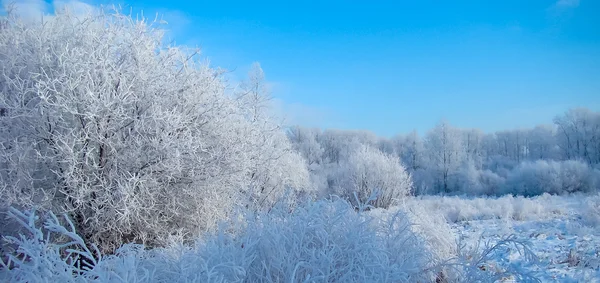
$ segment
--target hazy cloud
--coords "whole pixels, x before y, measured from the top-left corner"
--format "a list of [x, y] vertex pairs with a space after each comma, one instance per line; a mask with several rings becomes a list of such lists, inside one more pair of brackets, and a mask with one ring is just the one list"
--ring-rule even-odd
[[53, 6], [55, 11], [58, 10], [67, 10], [72, 13], [76, 15], [81, 15], [85, 14], [92, 13], [98, 9], [98, 7], [92, 4], [74, 0], [63, 1], [59, 0], [60, 1], [53, 1]]
[[579, 0], [559, 0], [555, 3], [555, 7], [564, 8], [573, 8], [579, 6], [580, 2]]
[[191, 21], [185, 12], [176, 10], [160, 10], [156, 13], [158, 13], [159, 18], [167, 22], [166, 30], [172, 32], [174, 36], [182, 35], [180, 34], [186, 31], [186, 27], [190, 25]]
[[[581, 104], [574, 102], [570, 103], [545, 105], [540, 105], [528, 107], [517, 107], [505, 110], [495, 119], [504, 123], [500, 123], [492, 130], [501, 130], [509, 128], [532, 128], [538, 125], [552, 123], [554, 117], [563, 113], [570, 109], [576, 108], [581, 106]], [[600, 111], [600, 103], [588, 103], [585, 107], [593, 111]], [[477, 127], [485, 128], [483, 125]], [[523, 119], [523, 117], [527, 117], [529, 119]]]
[[98, 10], [99, 6], [92, 2], [79, 1], [75, 0], [58, 0], [47, 2], [40, 0], [2, 0], [2, 7], [1, 9], [4, 13], [9, 10], [18, 15], [23, 19], [33, 21], [38, 21], [42, 19], [42, 17], [46, 18], [51, 18], [57, 10], [67, 10], [75, 15], [82, 15], [93, 12]]
[[276, 118], [283, 121], [284, 126], [288, 126], [299, 125], [307, 127], [329, 127], [339, 120], [335, 113], [330, 109], [326, 109], [307, 105], [300, 103], [290, 103], [276, 97], [272, 102], [273, 111]]
[[2, 0], [2, 12], [5, 12], [9, 10], [19, 15], [25, 19], [30, 20], [37, 20], [42, 18], [42, 16], [47, 15], [50, 11], [51, 5], [42, 0]]
[[560, 33], [564, 25], [570, 21], [575, 14], [575, 9], [580, 5], [580, 0], [559, 0], [547, 9], [548, 25], [547, 32], [554, 33]]

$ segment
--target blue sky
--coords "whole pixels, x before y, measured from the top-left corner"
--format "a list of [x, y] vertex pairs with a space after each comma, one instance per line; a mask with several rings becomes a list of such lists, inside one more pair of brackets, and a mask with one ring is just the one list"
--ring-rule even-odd
[[[387, 136], [416, 129], [422, 134], [443, 117], [459, 127], [473, 127], [488, 131], [527, 127], [542, 123], [551, 123], [552, 117], [572, 107], [583, 106], [600, 111], [600, 16], [600, 1], [593, 0], [411, 1], [159, 1], [123, 0], [115, 2], [135, 11], [144, 10], [146, 15], [162, 14], [169, 23], [170, 35], [178, 44], [198, 45], [214, 65], [234, 70], [234, 75], [242, 77], [254, 60], [260, 62], [271, 84], [280, 109], [288, 114], [288, 122], [326, 128], [365, 129]], [[79, 1], [95, 5], [114, 1]]]

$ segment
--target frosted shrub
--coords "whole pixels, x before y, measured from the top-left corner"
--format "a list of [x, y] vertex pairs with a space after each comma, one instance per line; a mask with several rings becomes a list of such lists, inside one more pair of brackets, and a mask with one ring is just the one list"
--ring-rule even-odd
[[600, 194], [596, 194], [596, 195], [588, 197], [584, 200], [582, 212], [583, 219], [586, 225], [593, 227], [600, 227]]
[[520, 221], [545, 219], [556, 217], [557, 213], [564, 213], [561, 206], [564, 201], [561, 197], [557, 196], [544, 195], [532, 198], [526, 198], [521, 196], [513, 197], [511, 195], [498, 198], [483, 198], [485, 197], [474, 198], [428, 196], [415, 198], [411, 198], [405, 201], [405, 205], [409, 210], [420, 209], [424, 209], [430, 213], [439, 213], [450, 223], [462, 221], [493, 219], [511, 219]]
[[507, 177], [510, 172], [519, 164], [515, 161], [505, 156], [499, 155], [493, 155], [488, 157], [488, 159], [483, 165], [483, 169], [493, 172], [502, 177]]
[[558, 164], [554, 162], [550, 163], [546, 161], [541, 160], [536, 162], [523, 162], [510, 173], [507, 179], [507, 190], [511, 193], [529, 196], [539, 195], [543, 193], [543, 192], [556, 193], [560, 192], [560, 174]]
[[578, 192], [589, 192], [597, 189], [597, 185], [598, 173], [583, 162], [571, 160], [558, 162], [552, 161], [539, 160], [535, 162], [523, 162], [510, 173], [506, 181], [505, 192], [510, 193], [528, 196], [540, 195], [546, 192], [552, 194], [560, 194]]
[[412, 206], [404, 206], [393, 207], [388, 210], [375, 211], [369, 212], [375, 215], [381, 214], [378, 217], [385, 219], [391, 214], [392, 215], [400, 210], [405, 212], [411, 223], [411, 230], [422, 238], [428, 250], [433, 256], [436, 262], [442, 262], [457, 256], [457, 249], [456, 238], [450, 226], [440, 211], [432, 211], [423, 206], [414, 205]]
[[243, 263], [248, 282], [303, 282], [307, 281], [328, 282], [414, 282], [425, 275], [424, 270], [427, 264], [427, 257], [422, 248], [422, 242], [410, 231], [408, 220], [403, 214], [399, 213], [383, 222], [377, 222], [373, 217], [356, 212], [347, 202], [337, 201], [329, 202], [321, 201], [297, 209], [290, 216], [286, 210], [277, 210], [250, 221], [247, 230], [233, 236], [234, 240], [223, 245], [207, 245], [203, 253], [210, 255], [221, 255], [225, 251], [235, 251], [225, 246], [234, 245], [246, 250], [245, 258], [254, 258], [251, 262]]
[[542, 215], [546, 210], [544, 205], [549, 205], [540, 201], [536, 201], [522, 197], [523, 196], [519, 196], [515, 198], [510, 198], [512, 202], [512, 219], [521, 221], [526, 220], [529, 218], [535, 217], [537, 215]]
[[530, 248], [530, 243], [519, 240], [516, 235], [510, 235], [502, 238], [496, 242], [483, 242], [480, 240], [475, 247], [471, 248], [461, 245], [458, 251], [458, 255], [450, 265], [453, 267], [451, 273], [454, 277], [459, 278], [458, 282], [542, 282], [532, 274], [526, 271], [523, 267], [505, 262], [499, 262], [494, 259], [506, 257], [511, 253], [517, 253], [523, 257], [524, 262], [520, 264], [535, 264], [540, 261], [535, 254]]
[[351, 201], [355, 201], [354, 194], [357, 194], [359, 202], [365, 202], [373, 193], [377, 193], [377, 198], [370, 204], [376, 207], [381, 207], [386, 208], [409, 195], [412, 188], [412, 181], [397, 157], [385, 154], [378, 150], [369, 146], [362, 145], [350, 154], [349, 159], [341, 165], [338, 173], [339, 195]]
[[0, 171], [0, 209], [13, 205], [68, 213], [83, 238], [97, 244], [102, 251], [112, 251], [123, 243], [135, 242], [157, 247], [173, 234], [180, 234], [191, 240], [201, 232], [215, 229], [218, 222], [228, 217], [234, 205], [248, 203], [271, 204], [289, 187], [302, 188], [308, 177], [304, 162], [291, 148], [284, 134], [273, 124], [249, 116], [248, 112], [261, 113], [263, 106], [227, 94], [221, 71], [212, 68], [193, 50], [163, 44], [161, 32], [154, 23], [133, 19], [115, 12], [73, 16], [64, 11], [41, 21], [23, 21], [16, 15], [10, 13], [2, 18], [4, 24], [0, 33]]
[[414, 195], [421, 195], [432, 194], [434, 193], [435, 183], [433, 173], [425, 169], [420, 168], [410, 173], [413, 181], [414, 187], [413, 192], [414, 190]]
[[[247, 214], [242, 222], [230, 227], [223, 226], [219, 232], [200, 241], [193, 247], [183, 245], [145, 250], [140, 245], [126, 245], [117, 250], [115, 255], [102, 257], [86, 248], [81, 238], [71, 229], [65, 229], [55, 220], [48, 221], [43, 228], [27, 220], [21, 221], [34, 236], [24, 236], [13, 241], [18, 247], [17, 252], [3, 254], [13, 256], [23, 254], [26, 260], [13, 260], [10, 268], [0, 269], [0, 279], [7, 279], [11, 282], [38, 282], [42, 278], [58, 282], [191, 282], [427, 282], [433, 278], [433, 263], [421, 239], [411, 231], [408, 219], [402, 212], [391, 213], [386, 219], [380, 220], [362, 212], [357, 213], [349, 203], [338, 200], [316, 202], [301, 206], [291, 213], [285, 206], [277, 206], [268, 214]], [[63, 252], [91, 258], [91, 269], [79, 269], [66, 258]], [[48, 241], [44, 230], [66, 236], [70, 244], [79, 248], [64, 249], [69, 245]], [[34, 219], [34, 213], [24, 213], [22, 219]]]
[[[3, 247], [16, 246], [15, 251], [5, 251], [2, 255], [0, 278], [9, 282], [41, 282], [45, 281], [56, 282], [74, 282], [74, 276], [79, 276], [89, 271], [91, 267], [80, 264], [84, 261], [92, 266], [96, 265], [101, 258], [100, 252], [90, 250], [82, 238], [76, 234], [71, 222], [67, 219], [71, 229], [66, 229], [53, 214], [49, 214], [45, 219], [41, 219], [34, 211], [22, 212], [13, 209], [8, 213], [24, 227], [24, 233], [17, 237], [7, 236], [4, 240]], [[57, 242], [58, 236], [64, 240]]]
[[480, 195], [486, 193], [484, 192], [490, 188], [488, 187], [484, 187], [480, 180], [480, 171], [474, 166], [472, 162], [468, 162], [456, 175], [456, 186], [458, 189], [457, 193], [468, 193], [474, 195]]
[[457, 175], [457, 185], [460, 189], [459, 193], [476, 196], [485, 195], [494, 195], [501, 194], [505, 183], [505, 179], [497, 174], [489, 170], [480, 170], [475, 168], [472, 164], [467, 164]]
[[571, 160], [561, 162], [561, 167], [560, 171], [562, 192], [568, 193], [581, 192], [588, 192], [598, 190], [598, 171], [590, 168], [588, 164], [579, 161]]
[[500, 193], [505, 183], [505, 179], [497, 174], [489, 170], [480, 170], [478, 178], [480, 185], [482, 189], [481, 193], [488, 195], [496, 195]]

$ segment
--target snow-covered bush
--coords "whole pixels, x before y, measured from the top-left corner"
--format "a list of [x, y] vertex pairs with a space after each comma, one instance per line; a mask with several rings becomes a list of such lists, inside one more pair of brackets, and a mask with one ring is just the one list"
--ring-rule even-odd
[[436, 193], [434, 192], [435, 186], [435, 181], [432, 172], [423, 168], [419, 168], [411, 172], [410, 176], [413, 182], [414, 190], [414, 195], [424, 195]]
[[573, 160], [569, 160], [561, 162], [561, 171], [560, 169], [562, 191], [567, 193], [582, 192], [589, 192], [598, 191], [598, 185], [600, 185], [600, 171], [593, 169], [586, 163]]
[[[21, 212], [12, 208], [9, 215], [23, 226], [23, 233], [18, 236], [8, 236], [2, 239], [3, 253], [1, 259], [0, 279], [6, 282], [74, 282], [73, 276], [80, 276], [88, 273], [93, 266], [97, 265], [103, 259], [99, 250], [89, 248], [85, 242], [76, 232], [72, 223], [66, 218], [68, 226], [61, 225], [58, 219], [53, 213], [42, 218], [34, 211]], [[81, 279], [86, 279], [83, 275]]]
[[589, 226], [594, 227], [600, 227], [600, 194], [595, 195], [586, 198], [583, 203], [582, 211], [581, 215], [583, 216], [584, 223]]
[[[275, 282], [429, 282], [434, 275], [431, 271], [434, 264], [423, 245], [423, 241], [411, 231], [409, 219], [401, 212], [392, 213], [382, 221], [364, 213], [357, 213], [349, 203], [338, 200], [309, 203], [290, 212], [284, 207], [277, 206], [268, 214], [246, 215], [244, 220], [229, 227], [222, 227], [218, 233], [198, 241], [194, 247], [182, 245], [146, 250], [140, 245], [126, 245], [110, 256], [102, 256], [85, 247], [85, 242], [70, 229], [66, 229], [59, 224], [55, 217], [50, 217], [43, 228], [28, 219], [35, 219], [33, 213], [18, 214], [23, 224], [34, 236], [11, 239], [18, 247], [17, 251], [3, 254], [12, 256], [11, 268], [0, 269], [0, 279], [12, 282], [36, 282], [43, 278], [50, 281], [71, 282]], [[89, 257], [92, 269], [77, 268], [69, 258], [69, 254]], [[47, 233], [61, 234], [67, 238], [66, 242], [55, 243], [47, 240]]]
[[[247, 279], [252, 282], [300, 282], [311, 281], [334, 282], [388, 282], [393, 281], [414, 282], [427, 276], [425, 269], [429, 263], [427, 253], [421, 248], [423, 243], [410, 229], [410, 224], [406, 216], [400, 212], [384, 221], [379, 221], [371, 216], [355, 212], [352, 206], [345, 202], [339, 201], [328, 202], [321, 201], [298, 209], [290, 215], [281, 210], [251, 221], [246, 231], [236, 236], [237, 242], [249, 243], [243, 247], [255, 258], [246, 269]], [[208, 254], [222, 255], [222, 248], [214, 244]]]
[[487, 158], [489, 159], [483, 164], [483, 169], [493, 172], [502, 177], [507, 177], [510, 172], [519, 164], [515, 161], [506, 156], [498, 155], [494, 155]]
[[530, 196], [541, 195], [542, 193], [559, 194], [578, 192], [588, 192], [597, 190], [598, 178], [598, 172], [582, 162], [573, 160], [561, 161], [553, 161], [539, 160], [535, 162], [524, 162], [518, 165], [509, 175], [506, 182], [505, 192], [508, 193]]
[[493, 219], [521, 220], [534, 220], [547, 219], [565, 213], [561, 205], [565, 201], [564, 197], [545, 195], [532, 198], [514, 197], [509, 195], [498, 198], [484, 198], [482, 197], [474, 198], [430, 196], [425, 196], [407, 199], [404, 203], [408, 210], [423, 209], [429, 213], [440, 214], [450, 223], [463, 221]]
[[[539, 200], [532, 201], [528, 199], [507, 197], [498, 199], [487, 199], [483, 198], [469, 199], [460, 199], [456, 197], [419, 197], [406, 199], [403, 205], [384, 209], [373, 209], [367, 212], [379, 219], [384, 219], [398, 210], [405, 211], [412, 224], [411, 229], [425, 241], [425, 247], [432, 257], [433, 261], [437, 263], [431, 270], [436, 270], [436, 282], [498, 282], [495, 280], [512, 279], [521, 282], [537, 282], [535, 278], [524, 269], [505, 259], [519, 253], [524, 263], [533, 265], [537, 264], [537, 259], [530, 249], [530, 243], [518, 239], [513, 235], [498, 235], [498, 240], [485, 239], [481, 238], [475, 242], [468, 242], [475, 245], [467, 245], [463, 237], [455, 233], [444, 216], [459, 211], [453, 218], [467, 221], [500, 218], [509, 220], [515, 218], [513, 211], [520, 210], [521, 201], [527, 206], [534, 208], [544, 209]], [[543, 211], [533, 213], [524, 218], [531, 220], [547, 217]], [[552, 199], [551, 203], [563, 199]], [[469, 226], [468, 222], [459, 225]], [[454, 220], [448, 217], [448, 221]]]
[[304, 162], [291, 148], [283, 132], [266, 129], [274, 124], [261, 124], [246, 114], [264, 111], [262, 107], [227, 94], [220, 70], [212, 69], [195, 51], [163, 44], [161, 30], [151, 23], [112, 12], [97, 11], [92, 14], [74, 16], [64, 11], [40, 21], [23, 21], [15, 14], [2, 15], [3, 25], [0, 36], [0, 179], [3, 187], [0, 191], [0, 206], [39, 207], [57, 212], [67, 212], [83, 238], [97, 244], [104, 251], [113, 250], [123, 243], [137, 242], [152, 246], [161, 245], [171, 234], [182, 234], [191, 239], [201, 232], [215, 228], [219, 221], [228, 217], [233, 206], [250, 200], [260, 203], [272, 202], [290, 186], [301, 188], [308, 179]]
[[489, 170], [479, 170], [478, 180], [481, 187], [481, 193], [488, 195], [497, 195], [501, 192], [503, 188], [505, 183], [505, 179], [497, 174]]
[[479, 174], [480, 176], [480, 171], [476, 168], [472, 162], [468, 162], [455, 174], [456, 178], [456, 183], [455, 187], [460, 191], [455, 192], [464, 194], [466, 193], [474, 195], [480, 195], [484, 193], [488, 188], [483, 187], [480, 181]]
[[548, 163], [547, 161], [540, 160], [536, 162], [523, 162], [510, 173], [507, 179], [506, 188], [506, 192], [520, 195], [531, 196], [539, 195], [545, 192], [552, 193], [556, 193], [560, 192], [560, 174], [557, 162]]
[[348, 159], [340, 167], [338, 174], [339, 195], [351, 201], [355, 201], [354, 194], [356, 193], [360, 202], [365, 202], [373, 193], [377, 193], [377, 199], [371, 204], [375, 207], [380, 207], [387, 208], [395, 202], [407, 196], [411, 193], [412, 185], [411, 179], [397, 157], [385, 154], [371, 146], [361, 145], [358, 149], [351, 153]]
[[520, 196], [513, 198], [509, 196], [506, 198], [512, 202], [512, 213], [511, 218], [515, 220], [522, 221], [529, 219], [536, 216], [543, 216], [552, 213], [552, 211], [548, 211], [546, 205], [543, 201], [538, 198], [533, 200], [524, 198], [525, 197]]
[[463, 245], [457, 250], [459, 254], [450, 265], [454, 267], [451, 274], [456, 278], [460, 278], [458, 282], [542, 282], [537, 278], [519, 265], [511, 264], [507, 261], [497, 260], [509, 255], [511, 252], [517, 253], [524, 258], [524, 262], [530, 264], [536, 264], [539, 260], [536, 255], [530, 248], [530, 244], [525, 241], [519, 240], [516, 235], [508, 235], [495, 242], [488, 241], [484, 242], [480, 240], [474, 248], [468, 248]]
[[429, 210], [427, 206], [411, 205], [405, 205], [394, 206], [387, 209], [374, 209], [368, 212], [370, 215], [383, 220], [387, 219], [400, 211], [406, 214], [412, 224], [410, 229], [424, 240], [425, 245], [429, 253], [433, 256], [434, 262], [442, 262], [448, 260], [457, 256], [457, 240], [450, 226], [440, 211], [435, 211]]
[[489, 170], [482, 170], [475, 168], [472, 163], [469, 163], [456, 174], [457, 178], [457, 183], [456, 187], [460, 188], [457, 193], [466, 194], [475, 196], [486, 195], [494, 195], [500, 192], [504, 185], [505, 179], [497, 174]]

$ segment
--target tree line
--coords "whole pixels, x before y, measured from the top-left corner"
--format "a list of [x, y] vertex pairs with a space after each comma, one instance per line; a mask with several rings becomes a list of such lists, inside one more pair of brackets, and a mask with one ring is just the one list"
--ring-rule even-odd
[[[288, 128], [288, 135], [295, 149], [304, 156], [311, 175], [311, 183], [324, 195], [340, 193], [342, 188], [348, 189], [347, 180], [361, 174], [366, 177], [357, 183], [372, 183], [370, 190], [378, 189], [383, 192], [399, 186], [391, 179], [406, 175], [410, 177], [412, 184], [410, 191], [414, 194], [445, 194], [500, 195], [504, 194], [537, 195], [546, 192], [554, 194], [596, 190], [599, 183], [600, 145], [600, 113], [584, 108], [575, 108], [555, 117], [552, 124], [539, 125], [530, 129], [509, 130], [487, 133], [477, 129], [464, 129], [456, 127], [444, 119], [422, 137], [416, 131], [384, 139], [368, 131], [325, 130], [296, 126]], [[378, 165], [370, 164], [359, 174], [350, 172], [347, 163], [357, 166], [356, 155], [364, 155], [365, 146], [372, 155], [383, 155]], [[384, 170], [371, 170], [387, 162], [400, 164], [401, 169], [395, 169], [396, 174], [389, 174]], [[368, 181], [366, 176], [377, 178], [379, 183]], [[409, 188], [400, 188], [405, 191]]]

